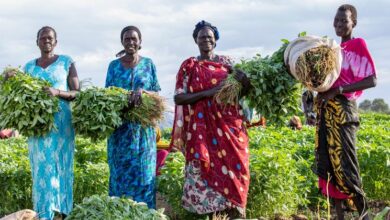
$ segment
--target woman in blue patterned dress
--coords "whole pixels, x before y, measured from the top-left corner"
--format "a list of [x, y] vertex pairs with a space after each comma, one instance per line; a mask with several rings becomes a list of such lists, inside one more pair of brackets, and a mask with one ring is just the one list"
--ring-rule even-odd
[[25, 65], [24, 70], [27, 74], [49, 81], [52, 85], [52, 87], [45, 88], [45, 92], [60, 99], [60, 111], [55, 114], [55, 125], [58, 130], [52, 130], [43, 137], [28, 137], [29, 156], [32, 173], [33, 183], [32, 189], [34, 210], [38, 213], [40, 219], [54, 219], [54, 212], [60, 213], [64, 219], [72, 210], [73, 198], [73, 176], [74, 140], [75, 136], [71, 120], [71, 111], [69, 101], [75, 98], [76, 93], [79, 89], [79, 83], [76, 69], [73, 60], [68, 56], [54, 54], [54, 49], [57, 43], [56, 32], [53, 28], [45, 26], [38, 31], [37, 38], [37, 44], [40, 50], [41, 54], [39, 58], [32, 60]]
[[[124, 196], [133, 198], [135, 201], [147, 203], [149, 208], [155, 208], [155, 181], [156, 159], [156, 135], [153, 127], [143, 127], [138, 123], [130, 123], [126, 122], [117, 129], [113, 133], [108, 140], [108, 160], [110, 172], [109, 187], [109, 196]], [[156, 92], [160, 90], [156, 75], [156, 70], [155, 66], [150, 58], [142, 57], [138, 54], [142, 42], [141, 34], [138, 28], [133, 26], [128, 26], [123, 29], [120, 36], [124, 50], [117, 54], [118, 59], [113, 60], [109, 65], [107, 73], [106, 83], [106, 87], [114, 86], [123, 88], [134, 92], [129, 96], [129, 103], [131, 108], [136, 108], [142, 102], [141, 97], [142, 90], [152, 91]]]

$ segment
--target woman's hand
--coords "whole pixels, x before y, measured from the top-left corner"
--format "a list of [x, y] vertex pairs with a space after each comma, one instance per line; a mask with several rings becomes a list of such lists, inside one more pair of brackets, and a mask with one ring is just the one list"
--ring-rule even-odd
[[17, 72], [16, 70], [9, 70], [11, 71], [7, 71], [4, 75], [4, 79], [6, 80], [10, 78], [15, 76]]
[[240, 97], [245, 96], [249, 91], [252, 87], [252, 86], [249, 79], [246, 74], [242, 70], [238, 69], [235, 69], [234, 76], [234, 78], [242, 85], [241, 94], [240, 92]]
[[140, 89], [136, 91], [131, 91], [128, 95], [128, 104], [129, 108], [137, 107], [141, 105], [142, 103], [142, 89]]
[[318, 93], [317, 98], [317, 103], [321, 106], [327, 102], [328, 100], [333, 98], [337, 95], [339, 94], [338, 88], [332, 88], [327, 91], [320, 93]]
[[234, 74], [234, 78], [239, 82], [240, 82], [243, 87], [247, 87], [250, 86], [250, 81], [246, 74], [241, 70], [240, 69], [236, 69]]
[[50, 96], [56, 97], [60, 95], [60, 90], [52, 88], [53, 87], [44, 87], [43, 90], [45, 92]]

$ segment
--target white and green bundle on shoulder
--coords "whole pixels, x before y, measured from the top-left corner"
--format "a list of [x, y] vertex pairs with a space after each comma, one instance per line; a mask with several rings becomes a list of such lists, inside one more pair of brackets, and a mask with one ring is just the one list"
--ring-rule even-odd
[[81, 219], [86, 220], [110, 220], [108, 219], [117, 220], [146, 219], [161, 220], [165, 220], [170, 219], [163, 213], [164, 209], [155, 210], [153, 209], [149, 209], [145, 203], [140, 203], [136, 202], [131, 199], [114, 197], [110, 197], [105, 195], [94, 195], [88, 198], [84, 198], [82, 204], [76, 204], [75, 207], [70, 214], [66, 219], [69, 220], [77, 220]]
[[[0, 84], [0, 129], [8, 128], [17, 130], [24, 136], [42, 136], [48, 133], [50, 130], [55, 129], [54, 118], [54, 113], [59, 112], [59, 98], [50, 96], [42, 90], [45, 87], [51, 87], [50, 83], [44, 80], [36, 78], [24, 73], [20, 70], [16, 68], [6, 68], [1, 75]], [[10, 72], [15, 72], [14, 76], [7, 79], [3, 76]]]
[[113, 87], [105, 88], [91, 87], [77, 94], [72, 107], [72, 120], [76, 133], [86, 137], [88, 137], [95, 141], [97, 140], [104, 139], [111, 135], [113, 131], [123, 123], [122, 116], [121, 118], [122, 111], [127, 104], [127, 91], [121, 88]]
[[143, 126], [155, 126], [158, 121], [162, 119], [165, 108], [165, 104], [162, 97], [155, 93], [144, 92], [142, 95], [142, 105], [128, 109], [128, 101], [129, 91], [116, 87], [102, 88], [92, 87], [78, 93], [73, 103], [73, 122], [76, 132], [77, 133], [86, 137], [89, 137], [93, 140], [105, 139], [111, 135], [113, 131], [125, 122], [132, 122], [139, 123]]

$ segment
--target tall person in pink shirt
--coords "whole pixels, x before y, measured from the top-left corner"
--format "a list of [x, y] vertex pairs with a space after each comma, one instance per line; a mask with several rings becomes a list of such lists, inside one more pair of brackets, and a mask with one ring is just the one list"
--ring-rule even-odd
[[354, 6], [345, 4], [340, 6], [337, 11], [333, 23], [337, 36], [341, 37], [341, 45], [343, 57], [343, 61], [340, 75], [330, 90], [318, 94], [317, 99], [318, 114], [316, 140], [316, 172], [319, 177], [319, 187], [324, 195], [328, 195], [334, 200], [337, 213], [338, 219], [344, 219], [344, 215], [342, 205], [342, 200], [348, 200], [353, 202], [359, 213], [362, 219], [369, 219], [367, 212], [368, 206], [362, 186], [362, 181], [359, 172], [359, 167], [356, 152], [356, 135], [359, 125], [359, 118], [356, 99], [360, 97], [364, 90], [376, 86], [376, 75], [375, 66], [365, 42], [362, 38], [357, 38], [353, 37], [352, 33], [357, 24], [357, 12]]

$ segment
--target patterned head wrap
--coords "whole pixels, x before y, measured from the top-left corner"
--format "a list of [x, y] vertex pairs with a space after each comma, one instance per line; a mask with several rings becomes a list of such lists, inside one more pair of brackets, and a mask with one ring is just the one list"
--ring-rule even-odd
[[193, 37], [196, 42], [196, 39], [199, 31], [202, 29], [206, 27], [213, 31], [216, 42], [219, 38], [219, 34], [218, 29], [214, 26], [210, 25], [212, 24], [206, 21], [203, 20], [197, 23], [193, 32]]

